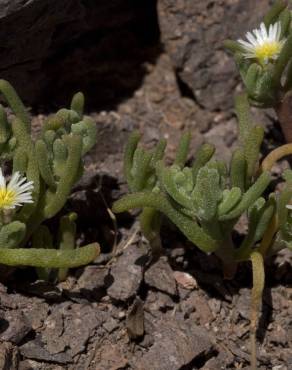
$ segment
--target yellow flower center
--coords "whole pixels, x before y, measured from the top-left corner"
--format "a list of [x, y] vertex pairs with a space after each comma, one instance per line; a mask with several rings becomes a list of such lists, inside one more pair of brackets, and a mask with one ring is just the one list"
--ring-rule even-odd
[[5, 189], [6, 188], [1, 188], [0, 191], [0, 209], [4, 209], [5, 207], [9, 207], [13, 205], [14, 205], [16, 195], [14, 191]]
[[269, 60], [270, 59], [272, 59], [280, 53], [281, 49], [281, 43], [274, 41], [270, 42], [268, 42], [256, 47], [255, 50], [255, 54], [258, 60], [265, 62]]

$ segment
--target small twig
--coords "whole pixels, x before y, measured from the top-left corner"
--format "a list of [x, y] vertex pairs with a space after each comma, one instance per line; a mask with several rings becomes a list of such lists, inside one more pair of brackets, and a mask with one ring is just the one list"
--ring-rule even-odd
[[103, 178], [101, 175], [98, 187], [96, 191], [100, 196], [112, 221], [114, 230], [114, 239], [112, 251], [113, 255], [115, 255], [117, 247], [117, 242], [118, 230], [117, 221], [116, 217], [109, 207], [101, 190], [102, 188], [102, 182]]
[[126, 243], [118, 248], [119, 245], [117, 245], [117, 247], [114, 254], [114, 252], [112, 252], [112, 256], [110, 260], [107, 262], [106, 266], [108, 266], [112, 264], [112, 263], [115, 259], [118, 256], [127, 248], [132, 244], [138, 232], [138, 228], [133, 231], [133, 232], [125, 242]]

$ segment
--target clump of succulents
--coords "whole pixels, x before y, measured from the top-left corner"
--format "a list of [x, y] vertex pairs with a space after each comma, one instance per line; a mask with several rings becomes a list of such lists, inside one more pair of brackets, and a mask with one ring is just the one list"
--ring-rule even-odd
[[[221, 261], [225, 278], [233, 278], [239, 262], [251, 260], [253, 272], [252, 309], [251, 313], [252, 357], [253, 370], [255, 369], [256, 357], [255, 340], [258, 312], [264, 286], [264, 258], [284, 248], [292, 248], [292, 216], [289, 203], [292, 196], [292, 170], [286, 171], [284, 175], [285, 186], [280, 195], [268, 188], [272, 180], [271, 169], [274, 163], [288, 152], [285, 145], [272, 152], [259, 164], [260, 148], [264, 135], [263, 127], [252, 123], [248, 98], [244, 95], [236, 98], [236, 110], [238, 118], [240, 147], [234, 151], [230, 163], [214, 159], [215, 148], [209, 144], [203, 144], [195, 155], [192, 165], [186, 165], [189, 151], [190, 133], [185, 133], [181, 138], [173, 165], [167, 166], [163, 161], [165, 142], [161, 141], [153, 151], [147, 151], [137, 146], [140, 136], [135, 131], [131, 136], [125, 152], [125, 173], [131, 192], [116, 202], [113, 207], [114, 212], [119, 213], [135, 208], [142, 208], [140, 217], [141, 229], [157, 254], [157, 245], [161, 246], [159, 235], [162, 215], [168, 217], [189, 240], [206, 253], [215, 253]], [[235, 245], [232, 236], [235, 225], [244, 214], [248, 219], [248, 230], [240, 246]]]
[[[6, 80], [0, 80], [0, 93], [13, 113], [13, 117], [8, 117], [5, 109], [0, 104], [0, 156], [1, 166], [6, 171], [0, 170], [0, 264], [15, 266], [23, 265], [36, 267], [40, 276], [48, 279], [53, 269], [59, 269], [58, 274], [60, 281], [66, 277], [68, 268], [84, 265], [95, 259], [99, 252], [99, 247], [96, 242], [76, 249], [75, 238], [76, 229], [75, 222], [77, 215], [73, 213], [60, 217], [58, 232], [50, 231], [44, 222], [58, 214], [63, 208], [75, 183], [81, 178], [83, 170], [82, 157], [94, 146], [96, 139], [96, 129], [95, 124], [89, 117], [83, 116], [84, 97], [82, 93], [75, 94], [72, 100], [70, 109], [62, 109], [47, 119], [37, 140], [32, 139], [30, 118], [25, 107], [14, 89]], [[10, 181], [5, 180], [11, 174]], [[13, 169], [7, 174], [9, 168]]]
[[[292, 144], [283, 145], [272, 152], [260, 163], [260, 148], [264, 135], [263, 127], [253, 124], [250, 113], [250, 105], [262, 108], [273, 108], [277, 114], [287, 142], [292, 142], [292, 14], [287, 5], [287, 1], [280, 0], [275, 3], [258, 28], [246, 34], [246, 40], [226, 41], [225, 45], [233, 54], [246, 90], [244, 94], [236, 98], [236, 111], [238, 119], [240, 147], [234, 151], [230, 164], [213, 158], [215, 147], [205, 143], [198, 151], [191, 166], [186, 165], [190, 141], [189, 132], [183, 135], [179, 144], [175, 161], [171, 166], [166, 166], [163, 160], [166, 141], [159, 142], [153, 151], [147, 151], [138, 146], [140, 137], [138, 133], [133, 133], [127, 146], [124, 162], [126, 178], [131, 192], [115, 203], [112, 209], [117, 213], [136, 208], [141, 208], [140, 222], [142, 231], [149, 241], [155, 256], [161, 252], [161, 244], [159, 233], [163, 215], [169, 218], [188, 239], [204, 252], [217, 254], [222, 263], [225, 278], [233, 278], [239, 262], [251, 260], [253, 273], [253, 282], [251, 312], [251, 369], [255, 370], [257, 366], [256, 353], [256, 330], [265, 277], [264, 266], [265, 258], [284, 248], [292, 248], [292, 171], [288, 170], [283, 174], [284, 186], [280, 193], [271, 189], [271, 170], [275, 162], [284, 156], [292, 153]], [[248, 230], [240, 245], [235, 245], [232, 236], [235, 225], [243, 215], [248, 219]]]

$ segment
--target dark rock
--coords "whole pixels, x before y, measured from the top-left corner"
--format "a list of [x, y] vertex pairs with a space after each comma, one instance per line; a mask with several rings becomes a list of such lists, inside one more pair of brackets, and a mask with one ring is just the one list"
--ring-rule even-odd
[[177, 295], [177, 289], [173, 271], [168, 263], [164, 258], [160, 258], [160, 259], [149, 267], [145, 273], [144, 280], [149, 286], [166, 293], [173, 296]]
[[24, 360], [26, 361], [21, 361], [17, 370], [64, 370], [64, 367], [56, 364], [52, 364], [40, 363], [39, 361], [29, 360]]
[[42, 334], [42, 340], [45, 345], [47, 350], [52, 354], [63, 352], [65, 350], [67, 343], [64, 342], [62, 336], [64, 329], [64, 321], [63, 314], [59, 310], [55, 310], [49, 315], [44, 324], [45, 325], [45, 329]]
[[[29, 299], [26, 306], [23, 310], [24, 314], [25, 314], [27, 319], [30, 324], [31, 328], [34, 330], [38, 329], [42, 326], [44, 322], [47, 317], [49, 309], [49, 305], [46, 303], [36, 298], [32, 298], [34, 299]], [[30, 300], [31, 304], [28, 304]]]
[[149, 364], [151, 364], [151, 370], [177, 370], [194, 360], [196, 357], [209, 352], [212, 348], [212, 344], [205, 330], [197, 326], [191, 321], [185, 321], [172, 318], [173, 319], [165, 319], [155, 321], [153, 324], [154, 326], [154, 330], [151, 334], [154, 338], [154, 345], [140, 358], [135, 360], [133, 367], [138, 370], [149, 370]]
[[18, 352], [14, 346], [10, 343], [5, 342], [0, 344], [0, 369], [3, 370], [18, 370], [18, 362], [19, 364]]
[[128, 247], [124, 252], [118, 259], [111, 269], [110, 274], [108, 278], [112, 279], [112, 283], [107, 290], [108, 295], [115, 300], [126, 301], [132, 297], [136, 294], [138, 290], [142, 280], [143, 271], [143, 267], [147, 260], [147, 253], [146, 248], [133, 245]]
[[108, 269], [105, 267], [93, 266], [89, 266], [85, 267], [84, 271], [78, 280], [77, 290], [82, 294], [89, 298], [94, 298], [97, 300], [101, 298], [105, 293], [106, 288], [105, 285], [105, 279], [108, 273]]
[[44, 298], [48, 301], [58, 301], [62, 300], [62, 293], [60, 289], [53, 284], [49, 282], [39, 280], [32, 283], [25, 283], [21, 285], [20, 284], [20, 289], [26, 292], [39, 297]]
[[227, 365], [231, 365], [234, 359], [234, 357], [229, 351], [225, 351], [223, 352], [219, 352], [219, 354], [215, 357], [213, 357], [204, 364], [204, 367], [201, 368], [201, 370], [220, 370], [225, 369]]
[[110, 333], [117, 329], [119, 325], [118, 321], [112, 318], [111, 318], [103, 324], [103, 326], [106, 330], [106, 331]]
[[61, 364], [66, 364], [72, 362], [72, 357], [67, 353], [62, 353], [52, 354], [44, 348], [44, 346], [39, 335], [34, 340], [26, 342], [26, 343], [19, 347], [20, 351], [21, 354], [27, 358], [32, 359], [43, 361], [53, 362]]
[[237, 73], [232, 59], [223, 51], [223, 41], [227, 38], [237, 39], [244, 36], [246, 31], [257, 26], [262, 16], [268, 9], [268, 1], [240, 0], [215, 1], [211, 0], [201, 1], [177, 0], [158, 0], [159, 20], [162, 40], [183, 84], [183, 88], [188, 95], [192, 94], [200, 105], [211, 110], [231, 108], [233, 100], [234, 89], [238, 80]]
[[11, 0], [0, 2], [0, 36], [3, 41], [0, 52], [0, 65], [1, 77], [10, 80], [16, 87], [25, 100], [31, 103], [39, 102], [40, 96], [45, 94], [53, 100], [60, 98], [68, 100], [68, 95], [75, 90], [80, 89], [88, 91], [88, 95], [94, 90], [92, 97], [96, 103], [106, 102], [115, 99], [119, 93], [130, 92], [138, 86], [144, 74], [142, 64], [145, 59], [155, 58], [156, 51], [151, 47], [158, 37], [158, 31], [155, 8], [155, 1], [144, 1], [137, 3], [127, 0], [112, 0], [104, 2], [73, 0], [33, 0], [27, 1]]
[[225, 281], [223, 281], [223, 279], [221, 275], [213, 273], [214, 274], [207, 273], [200, 271], [196, 271], [195, 277], [199, 284], [205, 284], [213, 289], [214, 289], [227, 301], [232, 301], [232, 298], [230, 293], [226, 286], [227, 285]]
[[102, 324], [102, 318], [93, 305], [66, 304], [62, 309], [60, 306], [60, 311], [55, 311], [46, 321], [46, 326], [42, 334], [42, 340], [46, 345], [46, 349], [49, 353], [53, 354], [67, 352], [71, 358], [80, 352], [84, 351], [86, 344], [91, 336], [94, 334], [95, 329]]
[[153, 291], [149, 291], [147, 297], [147, 299], [145, 305], [145, 309], [149, 312], [153, 312], [151, 313], [155, 314], [155, 311], [166, 311], [174, 308], [175, 304], [169, 295], [162, 292]]
[[25, 315], [20, 311], [6, 311], [2, 316], [0, 323], [0, 339], [4, 341], [9, 341], [13, 343], [18, 344], [32, 329], [30, 324]]

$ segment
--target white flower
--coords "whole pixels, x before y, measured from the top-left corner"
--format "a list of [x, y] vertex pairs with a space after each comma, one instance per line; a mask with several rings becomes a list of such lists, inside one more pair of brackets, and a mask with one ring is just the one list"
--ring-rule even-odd
[[260, 28], [246, 33], [247, 42], [241, 39], [237, 40], [244, 49], [244, 53], [245, 58], [258, 59], [261, 64], [267, 64], [271, 60], [275, 60], [277, 59], [286, 40], [287, 39], [281, 39], [281, 24], [282, 23], [278, 22], [268, 27], [267, 29], [264, 23], [260, 23]]
[[33, 203], [32, 195], [31, 195], [33, 188], [33, 181], [27, 181], [26, 177], [22, 177], [19, 172], [15, 172], [12, 176], [8, 184], [6, 184], [6, 180], [0, 167], [0, 210], [7, 209], [12, 209], [25, 203]]
[[292, 205], [291, 204], [287, 204], [286, 207], [287, 209], [292, 210]]

